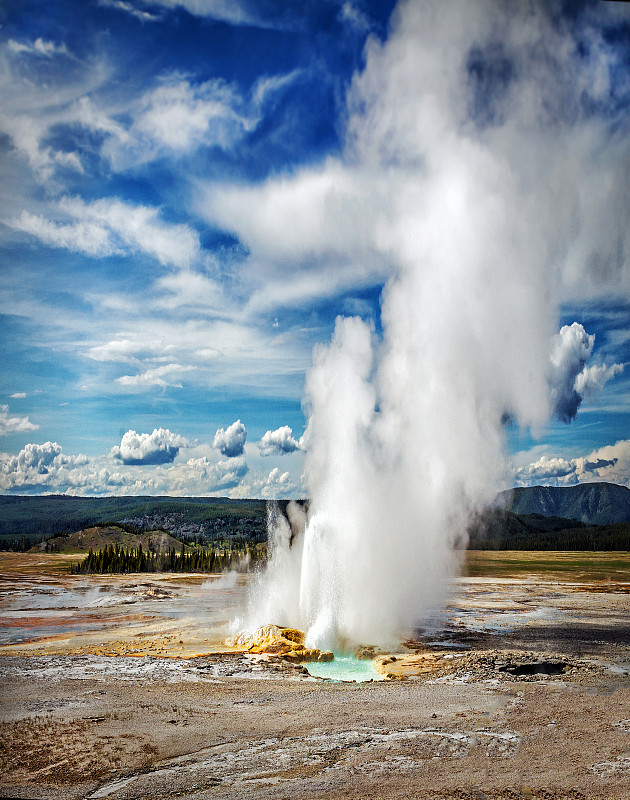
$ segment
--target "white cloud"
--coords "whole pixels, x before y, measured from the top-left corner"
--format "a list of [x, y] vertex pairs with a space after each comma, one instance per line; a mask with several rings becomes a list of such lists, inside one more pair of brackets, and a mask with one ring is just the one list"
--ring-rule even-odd
[[[352, 166], [347, 167], [338, 160], [328, 159], [323, 167], [298, 171], [289, 177], [274, 178], [254, 186], [210, 185], [200, 201], [200, 213], [216, 224], [236, 233], [251, 251], [250, 260], [241, 266], [242, 277], [251, 288], [250, 307], [256, 311], [286, 305], [294, 305], [306, 299], [334, 295], [344, 290], [370, 284], [387, 276], [391, 271], [391, 259], [374, 246], [374, 240], [388, 220], [397, 189], [391, 176], [387, 180], [371, 171]], [[286, 263], [292, 264], [292, 280], [286, 281]]]
[[571, 483], [577, 482], [575, 471], [575, 460], [570, 460], [560, 457], [550, 457], [543, 455], [539, 460], [519, 469], [517, 475], [517, 480], [520, 482], [533, 483], [541, 481], [560, 480], [564, 481], [569, 479]]
[[[0, 452], [0, 491], [28, 491], [62, 493], [77, 496], [110, 494], [139, 495], [168, 495], [199, 496], [230, 493], [242, 484], [242, 479], [248, 474], [248, 466], [244, 458], [240, 457], [214, 462], [206, 457], [192, 458], [182, 463], [173, 463], [174, 451], [191, 444], [184, 439], [166, 430], [158, 430], [150, 434], [135, 434], [132, 430], [123, 436], [120, 447], [116, 447], [108, 454], [89, 460], [84, 456], [65, 456], [59, 444], [48, 442], [42, 445], [29, 444], [16, 456]], [[118, 469], [112, 465], [122, 461]]]
[[630, 487], [630, 439], [618, 441], [614, 444], [598, 448], [587, 455], [571, 458], [542, 456], [535, 461], [514, 470], [515, 484], [525, 486], [543, 483], [547, 485], [572, 485], [583, 482], [606, 481]]
[[182, 384], [171, 379], [170, 376], [188, 372], [195, 368], [190, 365], [186, 366], [177, 364], [167, 364], [160, 366], [148, 369], [144, 372], [136, 375], [125, 375], [116, 379], [116, 383], [123, 387], [137, 389], [145, 389], [155, 387], [160, 387], [183, 388]]
[[188, 270], [183, 270], [176, 273], [163, 276], [156, 281], [155, 288], [161, 295], [153, 301], [153, 306], [160, 309], [179, 310], [186, 308], [194, 308], [198, 314], [204, 311], [211, 314], [224, 313], [228, 305], [223, 289], [218, 282], [204, 275]]
[[16, 392], [10, 395], [10, 397], [14, 399], [23, 399], [27, 397], [27, 394], [24, 392]]
[[30, 43], [18, 42], [14, 40], [8, 40], [7, 44], [8, 48], [12, 53], [19, 54], [26, 54], [39, 56], [50, 58], [56, 55], [64, 55], [68, 57], [69, 53], [65, 44], [57, 44], [53, 42], [44, 40], [38, 37], [34, 42]]
[[[226, 386], [249, 384], [254, 380], [259, 394], [286, 397], [299, 401], [301, 389], [300, 376], [311, 354], [313, 330], [300, 329], [280, 338], [265, 323], [260, 329], [255, 319], [242, 320], [234, 306], [226, 305], [226, 310], [235, 313], [236, 320], [216, 318], [208, 305], [194, 306], [194, 281], [183, 296], [182, 306], [164, 305], [162, 296], [148, 290], [142, 298], [134, 298], [134, 306], [117, 308], [108, 296], [89, 295], [94, 305], [94, 319], [105, 314], [108, 325], [91, 331], [93, 339], [86, 341], [83, 321], [80, 317], [67, 333], [64, 346], [74, 355], [77, 351], [77, 341], [82, 342], [80, 352], [87, 358], [105, 365], [117, 362], [122, 365], [118, 374], [125, 380], [116, 382], [110, 367], [94, 365], [98, 373], [89, 383], [89, 390], [107, 393], [123, 391], [138, 392], [165, 384], [204, 387], [224, 391]], [[172, 364], [182, 367], [182, 372], [162, 369]]]
[[584, 397], [593, 395], [596, 391], [601, 390], [607, 381], [624, 370], [622, 364], [605, 365], [599, 364], [587, 366], [592, 354], [595, 340], [595, 335], [589, 335], [581, 324], [574, 322], [571, 326], [565, 325], [554, 338], [550, 360], [552, 369], [550, 379], [551, 383], [552, 401], [555, 415], [563, 422], [570, 422], [576, 415]]
[[213, 440], [212, 446], [229, 458], [240, 456], [243, 454], [247, 433], [245, 426], [239, 419], [233, 423], [226, 429], [221, 428], [217, 430]]
[[[398, 8], [387, 43], [370, 40], [366, 48], [366, 69], [355, 76], [348, 100], [345, 153], [322, 164], [274, 176], [253, 186], [209, 184], [200, 205], [201, 214], [237, 235], [251, 252], [240, 273], [252, 288], [251, 309], [274, 308], [383, 279], [422, 260], [427, 267], [439, 257], [445, 262], [480, 263], [485, 250], [485, 272], [476, 277], [508, 291], [510, 284], [529, 302], [538, 286], [550, 291], [527, 325], [549, 336], [546, 308], [566, 298], [630, 292], [630, 263], [622, 254], [630, 250], [626, 173], [618, 167], [629, 162], [628, 136], [610, 134], [609, 122], [578, 110], [594, 90], [596, 74], [612, 69], [610, 47], [595, 59], [575, 59], [574, 31], [557, 26], [541, 8], [516, 18], [495, 2], [484, 5], [449, 3], [439, 9], [406, 3]], [[474, 75], [492, 77], [492, 55], [498, 46], [512, 78], [502, 95], [494, 85], [478, 87]], [[599, 33], [586, 22], [586, 38], [595, 40]], [[474, 220], [463, 219], [463, 208], [474, 209]], [[478, 72], [469, 69], [474, 53], [479, 60]], [[292, 281], [285, 281], [287, 264], [291, 265]], [[480, 110], [481, 99], [494, 105]], [[540, 371], [542, 351], [535, 357]], [[547, 57], [535, 55], [542, 46]]]
[[[291, 470], [261, 469], [260, 454], [253, 443], [246, 459], [243, 455], [217, 459], [208, 444], [197, 444], [166, 429], [156, 429], [150, 435], [128, 431], [122, 438], [120, 444], [101, 455], [89, 459], [82, 455], [64, 455], [60, 444], [48, 442], [44, 445], [28, 444], [18, 456], [0, 453], [0, 491], [53, 492], [80, 496], [105, 494], [203, 496], [222, 494], [235, 497], [291, 498], [305, 495], [303, 487], [297, 487], [292, 475], [296, 464], [299, 475], [302, 453], [287, 456], [286, 460], [292, 463]], [[183, 447], [191, 456], [185, 460], [181, 458]], [[256, 466], [252, 472], [249, 465], [250, 455]], [[295, 457], [301, 460], [292, 464]]]
[[111, 452], [112, 456], [127, 465], [153, 465], [169, 463], [175, 459], [179, 452], [180, 448], [189, 446], [190, 442], [185, 438], [173, 433], [167, 429], [160, 428], [155, 430], [150, 434], [144, 433], [138, 434], [133, 430], [127, 431], [122, 437], [120, 446], [114, 447]]
[[83, 455], [73, 456], [64, 456], [60, 444], [49, 441], [43, 444], [28, 444], [20, 451], [18, 455], [0, 454], [0, 488], [9, 491], [17, 488], [32, 487], [47, 487], [54, 488], [71, 482], [73, 470], [78, 467], [83, 467], [88, 463], [88, 459]]
[[77, 222], [61, 224], [50, 221], [42, 217], [23, 210], [19, 216], [10, 220], [4, 220], [5, 224], [13, 228], [35, 236], [46, 244], [97, 257], [102, 257], [123, 253], [122, 249], [114, 244], [110, 232], [101, 225], [91, 222]]
[[119, 254], [144, 253], [155, 258], [162, 264], [185, 268], [201, 259], [199, 236], [190, 226], [183, 224], [167, 224], [159, 219], [159, 208], [127, 204], [116, 198], [105, 198], [88, 203], [77, 197], [64, 197], [53, 208], [69, 221], [56, 222], [23, 210], [17, 218], [2, 220], [10, 227], [34, 235], [47, 244], [96, 257], [104, 257]]
[[[38, 429], [39, 426], [31, 422], [27, 416], [23, 417], [17, 416], [10, 416], [8, 405], [0, 405], [0, 436], [16, 433], [30, 432]], [[25, 397], [25, 394], [16, 393], [11, 397]]]
[[348, 1], [343, 3], [340, 13], [340, 18], [351, 27], [361, 33], [369, 31], [371, 27], [370, 20], [354, 3]]
[[[296, 71], [281, 75], [262, 76], [248, 93], [242, 94], [238, 86], [219, 79], [196, 81], [194, 75], [161, 74], [149, 88], [144, 83], [138, 89], [116, 73], [112, 62], [99, 52], [85, 62], [75, 58], [64, 46], [38, 39], [35, 43], [0, 42], [0, 90], [4, 99], [0, 111], [0, 130], [9, 136], [17, 152], [26, 158], [34, 176], [56, 195], [63, 191], [64, 171], [84, 172], [90, 153], [108, 159], [114, 171], [123, 171], [164, 156], [178, 157], [203, 145], [229, 151], [260, 124], [269, 102], [301, 73]], [[80, 127], [96, 133], [94, 149], [61, 149], [51, 144], [51, 132]], [[66, 57], [61, 64], [39, 64], [40, 75], [24, 74], [23, 54], [43, 56], [50, 63], [53, 55]], [[153, 15], [145, 9], [126, 1], [108, 4], [149, 22]], [[49, 225], [45, 233], [56, 240], [65, 235]], [[31, 218], [21, 222], [30, 228], [35, 224]], [[83, 238], [89, 237], [89, 232], [82, 232]], [[117, 90], [112, 92], [112, 79]]]
[[616, 363], [611, 365], [596, 364], [589, 366], [585, 366], [575, 379], [575, 389], [582, 397], [588, 397], [602, 390], [606, 382], [614, 377], [614, 376], [623, 372], [624, 368], [623, 364]]
[[217, 145], [226, 149], [245, 131], [256, 124], [237, 112], [241, 100], [235, 89], [222, 81], [216, 80], [195, 86], [186, 81], [179, 80], [165, 83], [152, 90], [141, 99], [130, 134], [138, 140], [144, 140], [175, 150], [188, 150], [202, 141], [208, 145]]
[[129, 14], [137, 18], [142, 22], [153, 22], [161, 19], [160, 15], [154, 14], [137, 7], [131, 2], [126, 2], [126, 0], [99, 0], [99, 5], [105, 7], [109, 7]]
[[79, 110], [83, 124], [108, 135], [101, 151], [116, 171], [123, 170], [131, 166], [151, 161], [161, 156], [178, 157], [202, 147], [216, 147], [228, 152], [234, 149], [245, 136], [257, 128], [263, 117], [268, 104], [301, 74], [299, 69], [285, 74], [264, 76], [256, 82], [249, 93], [243, 94], [237, 86], [220, 79], [197, 82], [178, 73], [161, 77], [159, 83], [129, 104], [128, 112], [131, 122], [123, 126], [104, 110], [100, 110], [89, 100], [82, 100]]
[[220, 490], [225, 490], [237, 487], [248, 471], [248, 466], [244, 458], [236, 457], [214, 463], [205, 457], [189, 459], [185, 465], [171, 468], [167, 477], [169, 488], [176, 493], [183, 492], [188, 495], [197, 494], [203, 495]]
[[258, 443], [258, 447], [262, 456], [281, 455], [291, 453], [303, 448], [302, 442], [295, 439], [291, 427], [285, 425], [273, 431], [269, 430], [266, 432]]
[[269, 499], [285, 499], [292, 496], [295, 490], [295, 486], [288, 471], [282, 472], [278, 467], [274, 467], [265, 478], [254, 482], [253, 486], [255, 492], [255, 496], [259, 496]]
[[133, 357], [138, 351], [138, 344], [127, 338], [119, 338], [92, 347], [87, 351], [86, 355], [90, 358], [97, 361], [104, 361], [123, 362], [136, 361]]
[[[92, 57], [89, 62], [81, 62], [64, 46], [38, 39], [35, 43], [11, 42], [0, 43], [0, 91], [3, 101], [0, 107], [0, 130], [9, 136], [17, 154], [25, 158], [34, 176], [50, 190], [57, 192], [61, 189], [55, 178], [66, 170], [84, 172], [80, 154], [77, 150], [58, 149], [48, 140], [51, 129], [78, 122], [75, 106], [81, 97], [97, 92], [109, 75], [109, 67], [100, 57]], [[16, 187], [19, 193], [30, 178], [26, 177]], [[25, 54], [29, 56], [28, 62], [23, 58]]]
[[159, 6], [169, 9], [183, 8], [191, 14], [196, 16], [209, 18], [239, 26], [244, 25], [264, 28], [273, 27], [283, 27], [283, 14], [276, 14], [272, 16], [267, 12], [262, 14], [253, 0], [139, 0], [142, 4], [154, 7]]

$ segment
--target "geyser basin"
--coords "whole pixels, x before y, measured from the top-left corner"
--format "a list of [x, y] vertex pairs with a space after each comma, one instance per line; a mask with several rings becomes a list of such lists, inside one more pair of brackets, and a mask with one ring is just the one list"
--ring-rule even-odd
[[335, 655], [334, 661], [328, 662], [315, 662], [303, 664], [313, 677], [323, 678], [335, 681], [346, 682], [366, 682], [372, 680], [376, 681], [385, 680], [384, 676], [378, 673], [372, 660], [358, 659], [352, 656]]

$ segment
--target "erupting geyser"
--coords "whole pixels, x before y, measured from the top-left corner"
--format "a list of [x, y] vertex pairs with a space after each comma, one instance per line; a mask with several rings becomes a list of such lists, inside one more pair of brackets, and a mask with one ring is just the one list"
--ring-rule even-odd
[[320, 170], [300, 173], [268, 190], [272, 210], [318, 222], [318, 236], [309, 239], [313, 257], [338, 253], [340, 264], [361, 258], [367, 282], [379, 271], [386, 276], [379, 328], [357, 317], [338, 318], [330, 346], [317, 348], [306, 384], [305, 482], [310, 501], [308, 516], [297, 504], [271, 522], [270, 564], [253, 589], [247, 627], [273, 622], [306, 630], [308, 645], [329, 648], [345, 643], [391, 644], [439, 608], [457, 563], [453, 545], [464, 538], [469, 515], [490, 503], [505, 480], [504, 435], [506, 420], [535, 429], [549, 419], [569, 394], [577, 413], [576, 376], [584, 365], [589, 341], [581, 325], [557, 332], [559, 304], [578, 286], [598, 291], [628, 280], [627, 171], [630, 160], [626, 122], [613, 131], [611, 115], [596, 114], [598, 101], [613, 94], [614, 51], [604, 46], [601, 6], [581, 9], [590, 23], [573, 28], [570, 17], [554, 15], [553, 3], [451, 2], [405, 2], [397, 9], [387, 42], [368, 41], [365, 66], [349, 90], [346, 146], [343, 159], [330, 159]]

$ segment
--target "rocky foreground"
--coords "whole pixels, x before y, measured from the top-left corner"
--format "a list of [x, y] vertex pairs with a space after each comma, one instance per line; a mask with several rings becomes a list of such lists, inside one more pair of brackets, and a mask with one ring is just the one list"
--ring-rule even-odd
[[585, 572], [584, 559], [568, 573], [524, 574], [462, 580], [458, 597], [439, 626], [419, 632], [395, 653], [380, 653], [365, 647], [359, 655], [372, 658], [383, 680], [359, 684], [317, 680], [307, 673], [312, 661], [329, 657], [306, 647], [299, 631], [268, 626], [261, 636], [225, 647], [223, 621], [232, 618], [240, 586], [222, 577], [208, 583], [203, 577], [161, 576], [137, 583], [124, 576], [97, 576], [88, 580], [52, 571], [62, 556], [43, 574], [41, 557], [14, 558], [0, 572], [1, 633], [0, 656], [0, 798], [144, 800], [150, 798], [270, 798], [418, 798], [422, 800], [627, 800], [630, 796], [630, 588], [625, 560], [610, 579], [609, 558], [596, 562], [607, 574]]
[[[311, 678], [304, 667], [281, 658], [243, 652], [188, 659], [57, 656], [0, 658], [3, 718], [0, 728], [0, 792], [7, 797], [140, 800], [147, 798], [397, 798], [495, 800], [523, 798], [627, 800], [630, 795], [630, 677], [589, 660], [520, 651], [487, 650], [473, 653], [382, 656], [389, 670], [406, 668], [405, 679], [359, 684], [324, 682]], [[408, 673], [414, 658], [428, 662], [413, 677]]]

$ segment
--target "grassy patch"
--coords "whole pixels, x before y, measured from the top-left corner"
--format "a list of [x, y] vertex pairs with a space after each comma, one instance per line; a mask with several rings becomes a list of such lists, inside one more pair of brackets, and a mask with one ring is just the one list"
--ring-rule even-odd
[[463, 569], [463, 576], [470, 577], [523, 578], [532, 574], [565, 581], [613, 581], [630, 582], [630, 552], [532, 551], [472, 551], [467, 551]]

